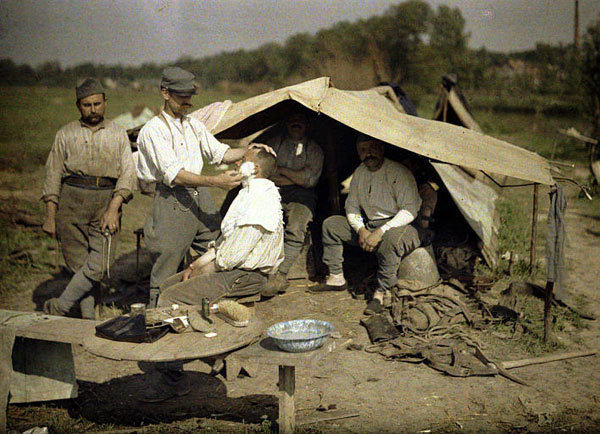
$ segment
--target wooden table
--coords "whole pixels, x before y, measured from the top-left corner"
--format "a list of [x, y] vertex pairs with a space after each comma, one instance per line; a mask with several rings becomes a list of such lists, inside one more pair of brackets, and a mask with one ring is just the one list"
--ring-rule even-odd
[[258, 338], [262, 332], [262, 323], [255, 318], [251, 319], [247, 327], [234, 327], [215, 316], [211, 316], [216, 327], [216, 336], [211, 338], [200, 332], [187, 331], [183, 333], [169, 333], [153, 343], [135, 343], [114, 341], [98, 337], [94, 335], [87, 337], [83, 342], [84, 348], [89, 352], [98, 356], [114, 360], [142, 361], [147, 362], [165, 362], [179, 360], [188, 360], [212, 357], [225, 354], [248, 345]]
[[279, 349], [271, 338], [267, 338], [231, 354], [226, 358], [228, 377], [238, 374], [240, 368], [249, 363], [255, 363], [259, 365], [279, 365], [279, 432], [284, 434], [293, 433], [295, 429], [295, 368], [299, 366], [313, 368], [314, 363], [322, 359], [337, 348], [335, 341], [329, 340], [321, 348], [307, 352], [295, 353], [285, 352]]

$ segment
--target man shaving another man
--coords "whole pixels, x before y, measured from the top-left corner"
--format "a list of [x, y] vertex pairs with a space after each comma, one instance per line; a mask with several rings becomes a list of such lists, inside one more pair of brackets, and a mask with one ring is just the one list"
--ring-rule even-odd
[[[283, 260], [283, 218], [279, 192], [273, 182], [267, 179], [275, 170], [275, 157], [264, 149], [255, 147], [248, 149], [239, 168], [239, 175], [242, 180], [242, 187], [230, 207], [221, 224], [221, 233], [215, 242], [210, 244], [206, 253], [193, 262], [182, 272], [175, 275], [163, 282], [158, 302], [158, 307], [167, 307], [173, 304], [190, 305], [200, 305], [204, 297], [214, 302], [222, 297], [234, 298], [248, 296], [260, 293], [264, 290], [268, 275], [274, 273]], [[190, 389], [189, 382], [185, 374], [182, 360], [158, 364], [156, 368], [160, 374], [158, 379], [139, 399], [145, 402], [159, 402], [188, 393]]]

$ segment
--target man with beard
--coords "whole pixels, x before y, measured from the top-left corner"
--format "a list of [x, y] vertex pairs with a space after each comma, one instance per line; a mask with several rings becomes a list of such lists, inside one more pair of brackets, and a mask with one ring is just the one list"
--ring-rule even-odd
[[298, 111], [291, 114], [284, 122], [285, 130], [281, 135], [277, 136], [266, 142], [277, 152], [277, 172], [270, 179], [279, 187], [280, 191], [285, 220], [285, 229], [284, 242], [285, 258], [278, 271], [270, 280], [264, 295], [273, 295], [279, 292], [283, 292], [289, 285], [287, 274], [297, 258], [303, 246], [308, 225], [313, 218], [315, 212], [317, 196], [314, 189], [317, 184], [322, 171], [324, 156], [321, 147], [313, 140], [307, 136], [309, 121], [307, 115], [304, 111]]
[[247, 148], [234, 149], [220, 142], [208, 132], [203, 123], [187, 115], [188, 110], [192, 107], [191, 99], [196, 93], [195, 78], [193, 74], [178, 67], [166, 67], [162, 74], [160, 90], [164, 104], [163, 111], [143, 126], [138, 137], [139, 157], [137, 163], [137, 175], [140, 180], [157, 185], [152, 209], [146, 220], [144, 228], [145, 239], [153, 264], [150, 279], [150, 294], [149, 307], [156, 307], [161, 283], [176, 272], [190, 246], [199, 254], [206, 252], [208, 243], [216, 238], [220, 223], [220, 216], [207, 187], [233, 188], [241, 183], [241, 177], [234, 169], [215, 175], [202, 175], [203, 158], [213, 164], [232, 163], [242, 158]]
[[419, 237], [417, 231], [411, 224], [417, 215], [421, 202], [414, 176], [406, 167], [394, 161], [384, 158], [384, 143], [371, 137], [360, 134], [356, 143], [358, 155], [362, 162], [354, 172], [350, 186], [349, 194], [345, 204], [346, 216], [331, 216], [323, 222], [323, 260], [329, 271], [326, 282], [309, 290], [314, 293], [329, 291], [342, 291], [348, 288], [343, 271], [343, 243], [360, 246], [364, 251], [375, 253], [378, 261], [377, 288], [364, 313], [368, 315], [379, 313], [383, 310], [383, 299], [386, 291], [390, 290], [397, 282], [397, 272], [401, 259], [419, 246]]
[[43, 305], [44, 312], [55, 315], [66, 315], [74, 305], [79, 304], [83, 318], [93, 319], [95, 315], [95, 302], [92, 292], [94, 285], [101, 280], [103, 274], [114, 260], [120, 227], [121, 205], [132, 199], [132, 192], [135, 187], [135, 169], [128, 137], [124, 129], [104, 118], [107, 102], [102, 84], [96, 78], [86, 78], [76, 88], [76, 105], [81, 115], [80, 119], [67, 124], [58, 131], [46, 164], [46, 174], [42, 200], [46, 203], [47, 213], [42, 229], [53, 237], [58, 237], [67, 267], [74, 275], [60, 297], [47, 300]]

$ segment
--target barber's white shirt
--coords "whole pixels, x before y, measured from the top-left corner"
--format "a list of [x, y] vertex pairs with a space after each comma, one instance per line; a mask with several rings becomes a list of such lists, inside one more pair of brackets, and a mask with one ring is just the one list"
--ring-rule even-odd
[[140, 180], [147, 182], [161, 182], [170, 187], [174, 186], [172, 182], [181, 169], [197, 174], [201, 174], [203, 166], [203, 158], [213, 164], [220, 164], [229, 146], [218, 141], [206, 128], [202, 122], [189, 116], [185, 116], [181, 119], [175, 118], [163, 111], [162, 115], [167, 122], [166, 123], [157, 115], [144, 125], [139, 134], [137, 142], [139, 153], [136, 166], [137, 175]]

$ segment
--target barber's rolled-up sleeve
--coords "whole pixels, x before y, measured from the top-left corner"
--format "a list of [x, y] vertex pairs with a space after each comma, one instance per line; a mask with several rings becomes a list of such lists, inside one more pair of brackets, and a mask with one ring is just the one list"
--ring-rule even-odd
[[230, 147], [216, 139], [207, 129], [204, 124], [196, 119], [192, 119], [191, 121], [200, 143], [202, 156], [212, 164], [218, 165], [222, 163], [226, 152], [230, 149]]
[[173, 181], [181, 169], [184, 169], [183, 164], [178, 159], [172, 147], [172, 139], [167, 126], [158, 124], [159, 125], [148, 125], [148, 128], [143, 128], [138, 139], [138, 147], [140, 151], [137, 167], [137, 174], [140, 179], [147, 182], [162, 182], [171, 188]]
[[216, 254], [216, 265], [219, 270], [231, 270], [239, 267], [243, 264], [262, 237], [267, 231], [259, 225], [245, 225], [236, 227], [230, 237], [228, 237], [218, 246]]
[[46, 163], [46, 175], [44, 185], [42, 191], [42, 200], [46, 202], [51, 201], [58, 204], [61, 188], [62, 178], [68, 173], [65, 166], [66, 152], [65, 134], [63, 130], [59, 130], [57, 133]]

